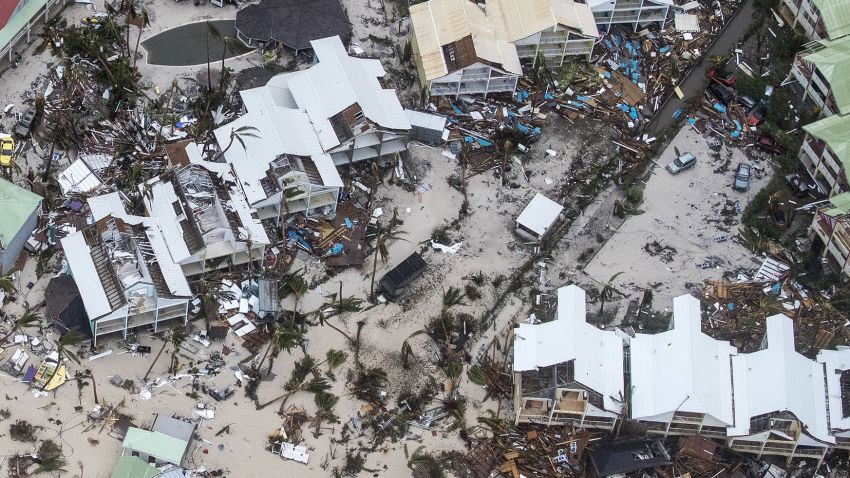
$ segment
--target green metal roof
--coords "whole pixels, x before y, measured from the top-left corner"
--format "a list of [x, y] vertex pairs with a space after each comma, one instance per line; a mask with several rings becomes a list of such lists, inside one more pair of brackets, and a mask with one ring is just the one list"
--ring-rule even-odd
[[850, 36], [834, 41], [821, 41], [824, 48], [809, 54], [805, 56], [805, 60], [814, 64], [828, 82], [839, 111], [842, 115], [850, 113]]
[[1, 178], [0, 181], [0, 247], [4, 246], [10, 242], [16, 235], [35, 209], [37, 209], [42, 199], [41, 197], [14, 184]]
[[835, 39], [845, 35], [850, 34], [850, 9], [846, 0], [814, 0], [813, 2], [818, 8], [829, 39]]
[[16, 34], [26, 27], [27, 23], [46, 5], [47, 0], [29, 0], [9, 19], [4, 27], [0, 31], [0, 50], [3, 50]]
[[829, 147], [846, 172], [850, 173], [850, 115], [846, 116], [842, 116], [834, 115], [804, 126], [803, 129], [811, 135], [825, 142]]
[[182, 459], [188, 444], [187, 442], [164, 434], [159, 432], [154, 432], [131, 427], [129, 428], [122, 445], [125, 448], [152, 456], [167, 462], [179, 465]]
[[123, 456], [118, 459], [110, 478], [152, 478], [160, 472], [157, 469], [139, 458], [134, 456]]
[[832, 205], [832, 207], [823, 211], [826, 214], [832, 217], [850, 214], [850, 192], [845, 192], [829, 199], [829, 201]]

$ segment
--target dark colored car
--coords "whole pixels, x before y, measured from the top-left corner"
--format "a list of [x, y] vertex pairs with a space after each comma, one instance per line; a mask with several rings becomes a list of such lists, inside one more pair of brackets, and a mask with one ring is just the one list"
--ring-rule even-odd
[[723, 85], [728, 86], [733, 86], [736, 82], [736, 77], [731, 73], [722, 68], [711, 67], [706, 72], [706, 76], [711, 79]]
[[740, 191], [745, 191], [749, 190], [750, 185], [750, 181], [752, 174], [752, 168], [750, 164], [746, 163], [740, 163], [737, 167], [733, 184], [733, 189]]
[[724, 86], [720, 84], [716, 83], [712, 83], [708, 88], [709, 92], [716, 100], [724, 105], [728, 105], [734, 96], [730, 90]]
[[810, 190], [810, 186], [806, 183], [803, 180], [798, 174], [795, 173], [785, 176], [785, 180], [788, 185], [794, 192], [797, 197], [802, 198], [808, 195]]
[[781, 146], [771, 137], [766, 135], [761, 135], [757, 140], [755, 144], [757, 148], [769, 153], [776, 155], [781, 154], [782, 150]]
[[27, 138], [30, 134], [35, 122], [36, 111], [34, 109], [30, 108], [22, 115], [16, 126], [14, 130], [15, 134], [22, 138]]
[[747, 96], [736, 96], [736, 100], [748, 111], [752, 110], [759, 103], [751, 97]]

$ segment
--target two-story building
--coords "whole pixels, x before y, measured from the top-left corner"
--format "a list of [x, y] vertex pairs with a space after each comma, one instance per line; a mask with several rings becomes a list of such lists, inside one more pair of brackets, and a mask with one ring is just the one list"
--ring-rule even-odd
[[180, 265], [187, 278], [207, 271], [263, 259], [266, 247], [270, 242], [257, 213], [250, 208], [239, 184], [232, 172], [230, 164], [205, 162], [204, 165], [192, 164], [177, 167], [139, 186], [148, 214], [160, 226], [173, 261]]
[[850, 168], [850, 115], [845, 116], [833, 116], [819, 120], [803, 127], [806, 134], [799, 156], [802, 163], [816, 183], [821, 192], [829, 196], [839, 194], [850, 191], [847, 172]]
[[274, 219], [294, 213], [302, 213], [307, 216], [331, 216], [335, 214], [338, 196], [344, 184], [337, 168], [368, 160], [386, 160], [406, 153], [410, 123], [394, 91], [382, 87], [381, 78], [386, 74], [379, 60], [350, 57], [338, 36], [310, 42], [318, 63], [305, 70], [276, 75], [265, 86], [241, 91], [240, 95], [244, 105], [244, 114], [232, 122], [216, 129], [214, 133], [220, 147], [222, 158], [232, 165], [250, 206], [256, 210], [259, 219]]
[[165, 322], [187, 323], [188, 307], [192, 293], [181, 268], [171, 257], [163, 232], [155, 218], [127, 215], [117, 192], [88, 200], [94, 223], [60, 240], [71, 273], [79, 289], [89, 322], [93, 344], [105, 335], [120, 334], [123, 338], [134, 329], [159, 331]]
[[587, 4], [591, 9], [599, 30], [609, 31], [613, 25], [627, 25], [637, 32], [640, 26], [657, 22], [662, 28], [668, 15], [670, 7], [674, 4], [672, 0], [588, 0]]
[[810, 236], [816, 243], [813, 250], [820, 250], [829, 265], [846, 277], [850, 279], [850, 191], [833, 196], [816, 211], [810, 230]]
[[837, 39], [850, 33], [850, 14], [846, 0], [783, 0], [783, 4], [780, 10], [783, 17], [792, 27], [801, 30], [810, 40], [822, 40]]
[[587, 4], [569, 0], [488, 0], [484, 3], [476, 3], [469, 0], [430, 0], [410, 7], [413, 53], [421, 84], [429, 88], [430, 94], [436, 96], [457, 96], [463, 94], [488, 94], [514, 91], [522, 70], [521, 59], [534, 64], [542, 58], [549, 67], [558, 67], [571, 57], [590, 57], [598, 33], [592, 12]]
[[850, 35], [837, 40], [829, 40], [813, 41], [806, 45], [806, 49], [797, 54], [791, 70], [791, 74], [803, 89], [803, 100], [809, 100], [822, 111], [822, 116], [845, 115], [850, 113]]

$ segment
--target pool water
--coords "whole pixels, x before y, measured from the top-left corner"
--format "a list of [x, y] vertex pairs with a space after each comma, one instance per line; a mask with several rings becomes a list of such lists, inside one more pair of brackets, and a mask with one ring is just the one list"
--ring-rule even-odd
[[[153, 65], [182, 66], [200, 65], [207, 63], [207, 41], [208, 29], [207, 22], [198, 22], [184, 25], [164, 31], [146, 40], [142, 44], [148, 53], [148, 63]], [[248, 52], [250, 49], [236, 39], [235, 20], [218, 20], [209, 22], [219, 33], [222, 38], [232, 38], [226, 53], [226, 58], [231, 58]], [[209, 58], [212, 63], [220, 62], [224, 46], [224, 42], [215, 38], [213, 33], [209, 33]]]

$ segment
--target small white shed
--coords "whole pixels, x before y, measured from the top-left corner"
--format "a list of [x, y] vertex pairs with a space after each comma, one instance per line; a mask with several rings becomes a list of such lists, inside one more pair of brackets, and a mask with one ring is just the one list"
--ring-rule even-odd
[[521, 236], [534, 241], [539, 241], [543, 239], [550, 229], [559, 219], [564, 207], [539, 193], [538, 192], [516, 220], [516, 232]]

